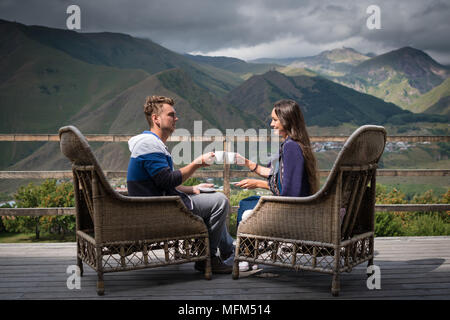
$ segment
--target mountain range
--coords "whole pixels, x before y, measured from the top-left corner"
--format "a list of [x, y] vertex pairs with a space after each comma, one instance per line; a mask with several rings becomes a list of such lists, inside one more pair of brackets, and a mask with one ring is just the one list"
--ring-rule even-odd
[[[337, 76], [344, 75], [351, 71], [351, 68], [371, 58], [369, 56], [362, 54], [351, 48], [345, 48], [324, 51], [315, 56], [301, 57], [297, 58], [277, 59], [273, 60], [273, 62], [277, 62], [292, 69], [302, 69], [306, 68], [325, 76]], [[269, 62], [271, 59], [261, 59], [253, 60], [252, 62], [258, 62], [262, 63], [265, 61]]]
[[421, 112], [448, 115], [450, 89], [446, 81], [450, 76], [450, 68], [440, 64], [423, 51], [409, 47], [405, 47], [376, 56], [372, 54], [362, 54], [351, 48], [344, 48], [325, 51], [315, 56], [308, 57], [281, 59], [258, 59], [251, 62], [276, 63], [285, 66], [276, 70], [289, 74], [302, 73], [306, 69], [335, 82], [349, 87], [363, 93], [367, 93], [382, 99], [387, 102], [391, 102], [405, 109], [416, 113]]
[[[177, 127], [192, 131], [194, 120], [203, 120], [203, 130], [216, 127], [223, 132], [228, 128], [268, 128], [270, 112], [274, 101], [286, 98], [295, 99], [300, 103], [308, 126], [334, 126], [346, 123], [360, 125], [368, 123], [378, 124], [426, 121], [447, 121], [448, 103], [444, 96], [448, 91], [448, 81], [444, 80], [447, 70], [438, 64], [417, 64], [425, 70], [434, 69], [426, 77], [426, 84], [420, 82], [420, 76], [403, 65], [402, 70], [417, 82], [410, 85], [423, 93], [420, 97], [431, 106], [426, 113], [417, 115], [396, 105], [361, 91], [368, 90], [369, 84], [375, 86], [375, 80], [362, 80], [365, 74], [371, 76], [376, 73], [379, 84], [389, 80], [381, 73], [374, 72], [381, 56], [373, 57], [361, 54], [352, 49], [346, 48], [294, 61], [287, 66], [275, 61], [261, 64], [227, 57], [207, 57], [177, 54], [151, 41], [117, 33], [84, 33], [38, 26], [31, 26], [0, 20], [0, 106], [2, 114], [0, 125], [0, 133], [56, 133], [59, 127], [70, 124], [77, 126], [84, 133], [108, 133], [137, 134], [148, 128], [142, 110], [145, 97], [154, 94], [174, 97], [179, 120]], [[62, 156], [56, 143], [23, 143], [3, 143], [4, 147], [0, 160], [0, 169], [27, 170], [68, 169], [68, 162]], [[129, 155], [126, 144], [113, 144], [93, 143], [95, 153], [107, 170], [125, 170]], [[350, 88], [365, 85], [364, 90]], [[400, 66], [392, 63], [392, 68], [397, 70]]]

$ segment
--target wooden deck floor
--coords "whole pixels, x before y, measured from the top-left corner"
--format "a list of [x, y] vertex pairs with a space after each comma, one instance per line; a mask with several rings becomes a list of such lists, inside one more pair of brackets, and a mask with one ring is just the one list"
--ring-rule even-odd
[[81, 289], [68, 290], [66, 283], [69, 274], [66, 273], [67, 267], [76, 263], [75, 252], [75, 243], [51, 244], [0, 244], [0, 299], [113, 299], [220, 300], [224, 299], [237, 300], [256, 299], [260, 300], [321, 299], [450, 299], [450, 237], [411, 237], [407, 238], [375, 238], [375, 265], [379, 266], [381, 271], [381, 290], [369, 290], [366, 285], [366, 263], [341, 276], [341, 292], [339, 297], [335, 298], [330, 295], [331, 275], [302, 271], [295, 272], [291, 270], [264, 266], [263, 275], [277, 275], [263, 278], [254, 275], [236, 280], [232, 280], [230, 275], [214, 275], [211, 281], [204, 280], [203, 275], [193, 270], [193, 263], [169, 267], [105, 274], [105, 296], [99, 297], [96, 293], [96, 273], [85, 264], [85, 273], [81, 281]]

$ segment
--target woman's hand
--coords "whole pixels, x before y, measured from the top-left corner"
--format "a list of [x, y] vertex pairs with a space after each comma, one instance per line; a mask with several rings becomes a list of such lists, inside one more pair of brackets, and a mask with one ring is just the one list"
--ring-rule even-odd
[[247, 166], [246, 165], [248, 161], [245, 157], [242, 156], [238, 153], [236, 153], [236, 158], [235, 160], [237, 165], [243, 166]]
[[195, 194], [199, 194], [201, 193], [199, 189], [198, 190], [199, 186], [201, 188], [213, 188], [214, 186], [214, 184], [206, 183], [201, 183], [203, 184], [199, 184], [195, 186], [193, 186], [193, 193]]
[[252, 189], [259, 188], [261, 187], [260, 183], [261, 185], [262, 180], [254, 179], [245, 179], [235, 184], [235, 185], [244, 189]]

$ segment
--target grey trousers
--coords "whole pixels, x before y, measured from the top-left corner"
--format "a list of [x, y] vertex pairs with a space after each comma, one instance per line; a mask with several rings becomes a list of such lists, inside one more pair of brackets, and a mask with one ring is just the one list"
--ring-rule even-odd
[[231, 206], [227, 198], [222, 192], [217, 192], [213, 193], [204, 193], [188, 196], [192, 199], [193, 205], [193, 213], [203, 219], [208, 229], [209, 235], [211, 256], [215, 256], [217, 253], [217, 248], [220, 248], [221, 252], [231, 252], [233, 244], [228, 240], [231, 238], [226, 227], [226, 219]]

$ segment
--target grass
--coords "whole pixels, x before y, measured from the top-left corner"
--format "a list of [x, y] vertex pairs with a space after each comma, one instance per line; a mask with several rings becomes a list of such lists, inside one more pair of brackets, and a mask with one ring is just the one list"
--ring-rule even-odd
[[75, 234], [67, 235], [61, 238], [61, 235], [53, 234], [41, 234], [38, 240], [35, 237], [35, 233], [20, 233], [0, 232], [0, 243], [47, 243], [70, 242], [75, 242]]
[[405, 231], [405, 236], [446, 236], [450, 235], [450, 223], [446, 222], [442, 217], [444, 215], [437, 213], [427, 213], [425, 214], [417, 215], [413, 217], [410, 221], [408, 226]]
[[441, 212], [410, 212], [406, 213], [402, 212], [377, 212], [375, 216], [376, 221], [375, 226], [375, 235], [379, 237], [406, 236], [450, 236], [450, 223], [448, 214]]

